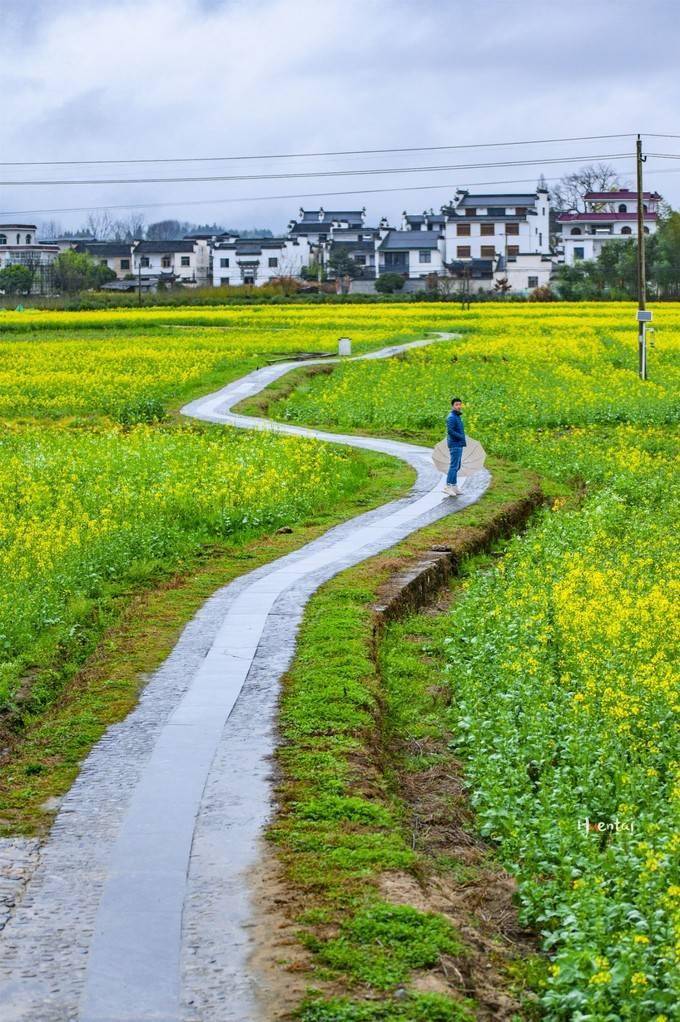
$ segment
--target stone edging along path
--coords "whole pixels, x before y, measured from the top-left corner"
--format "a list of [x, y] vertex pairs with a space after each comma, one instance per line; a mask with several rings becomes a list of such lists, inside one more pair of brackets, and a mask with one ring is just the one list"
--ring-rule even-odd
[[[393, 440], [335, 434], [235, 414], [230, 409], [302, 363], [293, 361], [263, 368], [183, 407], [182, 414], [206, 421], [312, 437], [392, 455], [412, 464], [418, 477], [409, 495], [347, 521], [297, 550], [236, 579], [213, 596], [185, 628], [174, 650], [148, 682], [133, 713], [108, 730], [84, 762], [80, 775], [65, 798], [30, 879], [0, 938], [0, 1018], [8, 1022], [257, 1022], [256, 980], [249, 971], [251, 910], [244, 875], [257, 859], [257, 843], [269, 816], [271, 800], [270, 768], [279, 679], [292, 660], [297, 632], [307, 600], [322, 583], [340, 571], [390, 547], [414, 531], [479, 500], [491, 479], [485, 469], [468, 478], [462, 496], [453, 501], [442, 492], [442, 475], [433, 467], [430, 449]], [[385, 348], [357, 358], [385, 358], [453, 335], [442, 336]], [[336, 362], [330, 359], [315, 359], [313, 364]]]

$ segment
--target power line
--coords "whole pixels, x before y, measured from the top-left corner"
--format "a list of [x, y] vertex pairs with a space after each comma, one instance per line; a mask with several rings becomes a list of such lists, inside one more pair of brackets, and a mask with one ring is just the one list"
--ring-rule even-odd
[[216, 175], [193, 177], [171, 177], [35, 180], [0, 181], [0, 187], [51, 186], [81, 186], [86, 185], [190, 183], [277, 180], [356, 176], [370, 176], [392, 174], [444, 172], [501, 167], [515, 167], [582, 162], [586, 159], [595, 160], [614, 160], [631, 158], [631, 153], [616, 153], [603, 155], [593, 155], [552, 158], [545, 157], [531, 160], [498, 161], [481, 163], [440, 165], [400, 168], [366, 168], [346, 170], [321, 170], [309, 172], [290, 172], [270, 174]]
[[[0, 216], [18, 216], [32, 214], [45, 214], [138, 209], [156, 208], [180, 205], [190, 206], [283, 200], [295, 200], [341, 196], [417, 191], [451, 189], [450, 183], [433, 185], [399, 186], [394, 187], [290, 194], [194, 200], [172, 200], [161, 202], [146, 202], [108, 205], [44, 209], [29, 209], [0, 212]], [[466, 183], [466, 187], [479, 187], [493, 185], [524, 184], [536, 184], [536, 177], [524, 179], [509, 179]], [[557, 177], [546, 178], [547, 182], [561, 180]]]
[[[79, 166], [138, 164], [157, 164], [203, 162], [218, 162], [331, 157], [421, 152], [449, 151], [471, 149], [497, 148], [528, 145], [607, 140], [632, 137], [635, 133], [628, 133], [500, 142], [449, 145], [443, 146], [420, 146], [321, 152], [313, 153], [293, 153], [258, 155], [242, 155], [203, 157], [179, 157], [73, 160], [33, 161], [0, 161], [1, 167]], [[656, 136], [660, 137], [676, 137], [674, 136]]]

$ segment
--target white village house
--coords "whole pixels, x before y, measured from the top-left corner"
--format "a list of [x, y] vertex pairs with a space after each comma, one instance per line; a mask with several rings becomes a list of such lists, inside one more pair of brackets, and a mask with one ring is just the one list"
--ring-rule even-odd
[[132, 271], [135, 275], [145, 277], [156, 277], [162, 281], [164, 277], [174, 282], [192, 286], [204, 286], [209, 284], [211, 250], [207, 240], [200, 238], [165, 241], [138, 241], [132, 243]]
[[299, 277], [303, 267], [308, 266], [311, 259], [309, 240], [305, 236], [281, 238], [242, 238], [233, 234], [218, 237], [213, 244], [212, 259], [212, 282], [215, 287], [242, 284], [261, 286], [276, 278], [287, 277]]
[[309, 243], [312, 260], [327, 270], [334, 254], [341, 253], [349, 255], [357, 266], [356, 275], [372, 280], [375, 276], [375, 239], [378, 233], [377, 228], [365, 225], [366, 210], [328, 211], [321, 207], [315, 210], [307, 210], [300, 208], [298, 218], [288, 223], [288, 236], [292, 238], [305, 239]]
[[49, 286], [52, 264], [59, 254], [60, 248], [55, 244], [38, 242], [36, 224], [0, 224], [0, 269], [15, 264], [27, 266], [33, 273], [32, 293], [40, 293]]
[[[506, 282], [513, 294], [524, 294], [549, 282], [554, 266], [550, 246], [550, 201], [547, 189], [539, 188], [533, 193], [472, 194], [464, 190], [457, 191], [453, 201], [436, 213], [432, 210], [417, 214], [403, 213], [400, 229], [389, 228], [382, 220], [375, 239], [375, 277], [387, 272], [401, 273], [410, 284], [409, 290], [426, 287], [433, 275], [456, 280], [461, 288], [472, 292], [492, 290], [499, 281]], [[367, 290], [365, 281], [355, 281], [352, 290]]]
[[[550, 197], [547, 189], [539, 187], [534, 193], [471, 194], [467, 191], [457, 191], [452, 203], [441, 208], [445, 218], [446, 264], [452, 274], [458, 276], [474, 269], [476, 261], [481, 270], [479, 283], [475, 281], [474, 288], [492, 289], [496, 281], [506, 279], [514, 294], [522, 294], [548, 283], [553, 269], [550, 246]], [[483, 263], [490, 263], [494, 269], [488, 277], [483, 271]]]
[[442, 275], [444, 271], [445, 255], [445, 238], [442, 230], [427, 230], [391, 229], [382, 221], [375, 242], [375, 269], [378, 276], [384, 273], [400, 273], [410, 279], [424, 279], [433, 274]]
[[95, 242], [85, 241], [77, 242], [71, 246], [75, 251], [87, 253], [100, 264], [106, 266], [115, 273], [118, 280], [124, 279], [132, 273], [132, 244], [128, 242]]
[[[637, 193], [626, 189], [618, 189], [610, 192], [590, 192], [584, 197], [585, 211], [560, 213], [557, 217], [559, 240], [564, 262], [568, 265], [584, 260], [595, 260], [606, 243], [637, 238]], [[646, 234], [655, 234], [658, 224], [658, 212], [661, 196], [656, 192], [643, 192], [644, 230]]]

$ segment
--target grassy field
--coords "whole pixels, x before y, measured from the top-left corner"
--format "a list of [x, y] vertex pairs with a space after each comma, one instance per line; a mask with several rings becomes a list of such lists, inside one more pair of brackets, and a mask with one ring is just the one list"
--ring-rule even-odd
[[314, 518], [329, 508], [348, 508], [363, 492], [379, 503], [377, 472], [391, 495], [395, 478], [404, 474], [384, 460], [306, 440], [189, 423], [178, 418], [174, 411], [193, 394], [207, 392], [273, 359], [308, 350], [334, 352], [339, 335], [349, 333], [362, 351], [396, 338], [420, 336], [425, 328], [450, 327], [450, 310], [434, 323], [399, 307], [376, 319], [369, 310], [255, 309], [137, 310], [104, 313], [0, 312], [0, 733], [9, 745], [52, 705], [110, 623], [109, 607], [125, 603], [124, 596], [188, 569], [194, 558], [209, 546], [238, 544]]
[[275, 416], [341, 428], [439, 438], [442, 414], [453, 392], [467, 401], [467, 427], [490, 451], [565, 483], [580, 497], [576, 504], [559, 497], [526, 535], [511, 543], [501, 562], [471, 577], [450, 612], [443, 650], [448, 665], [441, 675], [452, 696], [446, 713], [456, 749], [464, 759], [470, 796], [480, 830], [518, 879], [523, 918], [538, 928], [553, 964], [542, 1002], [548, 1019], [671, 1019], [677, 999], [676, 945], [680, 889], [678, 823], [678, 504], [676, 499], [680, 310], [667, 306], [657, 312], [650, 382], [637, 381], [634, 321], [629, 307], [597, 305], [531, 308], [488, 307], [475, 314], [474, 327], [461, 341], [413, 353], [391, 364], [344, 365], [329, 378], [314, 378], [271, 410]]
[[[334, 352], [339, 336], [351, 336], [357, 352], [435, 329], [463, 336], [386, 362], [344, 364], [329, 375], [310, 376], [290, 395], [281, 390], [270, 410], [275, 417], [330, 427], [438, 441], [451, 393], [464, 397], [467, 429], [497, 456], [557, 482], [552, 506], [500, 556], [478, 567], [434, 629], [425, 620], [410, 623], [414, 635], [427, 634], [438, 685], [447, 693], [436, 705], [437, 718], [462, 764], [476, 826], [517, 881], [522, 919], [538, 929], [551, 969], [541, 993], [542, 1012], [550, 1020], [670, 1022], [676, 1003], [674, 953], [680, 892], [678, 824], [677, 685], [678, 506], [674, 486], [677, 457], [680, 309], [668, 304], [657, 310], [648, 384], [637, 381], [633, 309], [627, 305], [487, 306], [464, 313], [449, 305], [384, 306], [152, 309], [73, 313], [0, 312], [0, 719], [5, 737], [26, 736], [28, 755], [19, 752], [8, 805], [17, 813], [44, 793], [60, 742], [79, 728], [63, 780], [108, 720], [131, 706], [139, 679], [121, 691], [103, 684], [81, 717], [60, 716], [68, 686], [111, 626], [111, 607], [132, 607], [135, 597], [194, 571], [202, 551], [256, 549], [283, 524], [303, 531], [331, 506], [349, 514], [359, 494], [374, 503], [406, 481], [382, 462], [314, 442], [183, 423], [174, 414], [181, 403], [272, 359], [303, 351]], [[382, 946], [393, 933], [389, 919], [376, 926], [348, 901], [343, 928], [315, 951], [333, 969], [387, 994], [428, 956], [455, 954], [452, 931], [403, 915], [403, 940], [424, 944], [421, 954], [366, 974], [359, 944]], [[421, 1008], [339, 1005], [333, 1019], [464, 1017], [470, 1008], [425, 995]], [[361, 870], [362, 855], [375, 851], [374, 867], [390, 871], [390, 848], [407, 865], [399, 814], [387, 818], [374, 792], [377, 835], [349, 859]], [[324, 732], [332, 706], [289, 703], [284, 726]], [[394, 651], [385, 667], [393, 715], [409, 697], [408, 672]], [[328, 641], [312, 607], [305, 641], [306, 670], [314, 672]], [[171, 627], [149, 657], [130, 658], [150, 670], [196, 601], [178, 602]], [[53, 721], [44, 743], [30, 744], [43, 719]], [[361, 656], [347, 665], [345, 688], [361, 670]], [[333, 806], [325, 802], [316, 808], [325, 827]], [[329, 1018], [310, 1001], [307, 1019]], [[406, 733], [420, 723], [406, 713], [401, 726]], [[239, 567], [233, 556], [222, 576], [231, 578]], [[345, 599], [341, 583], [328, 614]]]

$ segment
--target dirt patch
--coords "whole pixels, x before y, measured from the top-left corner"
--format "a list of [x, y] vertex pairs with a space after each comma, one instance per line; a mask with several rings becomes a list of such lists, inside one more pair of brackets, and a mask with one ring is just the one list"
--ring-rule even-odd
[[[515, 962], [537, 953], [538, 948], [533, 934], [520, 925], [514, 901], [516, 886], [514, 879], [490, 858], [488, 849], [472, 830], [472, 817], [464, 792], [460, 767], [455, 758], [445, 756], [446, 744], [430, 742], [426, 751], [429, 755], [438, 753], [444, 757], [436, 766], [417, 772], [400, 772], [399, 793], [409, 808], [414, 847], [421, 855], [422, 868], [417, 876], [401, 873], [388, 873], [381, 878], [380, 887], [385, 898], [398, 904], [406, 904], [426, 912], [437, 912], [448, 918], [466, 943], [466, 953], [454, 959], [442, 959], [438, 967], [419, 979], [415, 987], [423, 991], [435, 988], [428, 984], [435, 982], [439, 991], [473, 998], [477, 1006], [477, 1018], [483, 1022], [508, 1022], [522, 1012], [524, 1005], [509, 990], [509, 975]], [[447, 863], [455, 862], [455, 868], [436, 868], [445, 857]]]
[[286, 882], [282, 866], [273, 848], [262, 840], [258, 861], [247, 877], [253, 905], [253, 925], [251, 931], [254, 949], [249, 961], [250, 973], [258, 979], [257, 993], [261, 1017], [271, 1022], [287, 1019], [304, 998], [309, 982], [309, 974], [312, 968], [311, 955], [304, 949], [297, 936], [300, 926], [294, 920], [303, 908], [291, 899], [290, 885]]

